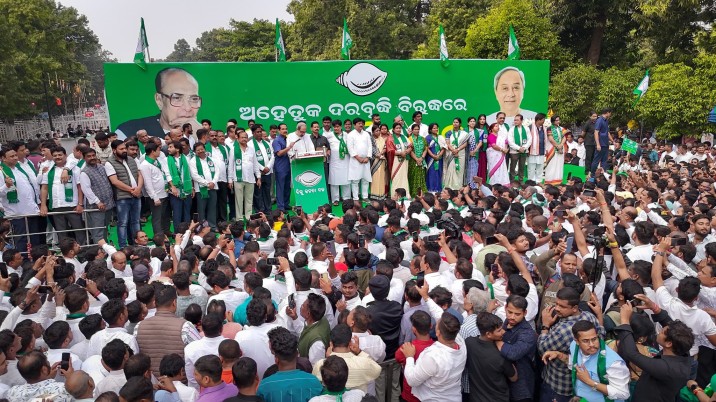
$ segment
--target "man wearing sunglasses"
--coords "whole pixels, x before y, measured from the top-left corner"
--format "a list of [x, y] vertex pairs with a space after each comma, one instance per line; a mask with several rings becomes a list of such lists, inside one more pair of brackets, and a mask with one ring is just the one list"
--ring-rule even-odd
[[160, 110], [158, 115], [141, 118], [127, 121], [119, 125], [116, 130], [119, 138], [124, 138], [135, 133], [139, 130], [145, 130], [151, 136], [164, 138], [171, 128], [189, 123], [195, 131], [202, 127], [197, 118], [197, 113], [202, 104], [202, 99], [198, 93], [198, 84], [195, 78], [185, 70], [180, 68], [170, 67], [158, 72], [155, 79], [156, 92], [154, 96], [155, 103]]

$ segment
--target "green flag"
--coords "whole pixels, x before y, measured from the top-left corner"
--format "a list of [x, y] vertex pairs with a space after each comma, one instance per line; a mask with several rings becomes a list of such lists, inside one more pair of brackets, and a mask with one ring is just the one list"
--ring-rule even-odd
[[346, 60], [350, 60], [350, 50], [353, 46], [353, 42], [349, 32], [346, 18], [344, 18], [343, 30], [342, 39], [341, 50], [341, 54], [342, 58]]
[[640, 82], [634, 90], [633, 89], [633, 94], [637, 95], [637, 97], [634, 101], [632, 106], [635, 106], [643, 96], [646, 92], [648, 90], [650, 77], [649, 74], [649, 70], [647, 70], [644, 76]]
[[148, 52], [148, 43], [145, 28], [144, 21], [141, 17], [141, 23], [140, 32], [137, 45], [135, 52], [134, 59], [134, 63], [144, 70], [146, 70], [146, 60], [145, 56]]
[[285, 45], [280, 28], [280, 24], [278, 18], [276, 18], [275, 46], [277, 50], [277, 56], [276, 61], [286, 61]]
[[508, 53], [508, 60], [520, 60], [520, 50], [518, 42], [512, 25], [510, 25], [509, 30]]
[[449, 66], [450, 62], [449, 60], [448, 49], [444, 31], [442, 24], [439, 27], [439, 38], [440, 58], [442, 66], [445, 67]]

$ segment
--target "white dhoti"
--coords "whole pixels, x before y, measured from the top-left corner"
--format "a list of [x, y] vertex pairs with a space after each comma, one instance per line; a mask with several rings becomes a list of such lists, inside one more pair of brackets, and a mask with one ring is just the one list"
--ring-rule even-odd
[[538, 184], [540, 184], [544, 177], [544, 166], [545, 156], [541, 155], [530, 155], [528, 158], [528, 179], [534, 181]]

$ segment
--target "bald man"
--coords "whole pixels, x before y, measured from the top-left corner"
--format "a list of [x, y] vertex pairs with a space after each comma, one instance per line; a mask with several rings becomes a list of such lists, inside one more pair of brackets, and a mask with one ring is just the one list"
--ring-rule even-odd
[[65, 382], [65, 390], [74, 398], [75, 402], [87, 402], [94, 401], [93, 394], [95, 386], [94, 382], [90, 375], [83, 371], [79, 370], [69, 375]]

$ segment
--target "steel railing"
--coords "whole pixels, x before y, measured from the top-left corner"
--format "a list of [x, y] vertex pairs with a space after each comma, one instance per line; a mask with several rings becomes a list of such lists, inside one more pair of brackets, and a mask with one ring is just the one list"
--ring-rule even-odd
[[[83, 224], [86, 222], [86, 214], [96, 212], [105, 212], [98, 209], [85, 209], [82, 213], [82, 217], [83, 227], [81, 228], [64, 230], [59, 231], [53, 228], [53, 231], [29, 232], [29, 225], [28, 218], [40, 216], [38, 214], [6, 216], [6, 219], [11, 220], [20, 219], [24, 219], [25, 227], [28, 233], [20, 234], [13, 234], [12, 225], [8, 238], [12, 239], [13, 238], [26, 237], [27, 243], [31, 245], [31, 236], [40, 235], [46, 235], [52, 233], [66, 233], [71, 232], [73, 233], [83, 231], [85, 232], [86, 239], [88, 244], [80, 244], [81, 247], [88, 247], [96, 245], [98, 244], [91, 242], [90, 230], [99, 229], [107, 230], [107, 226], [93, 227], [87, 227]], [[46, 217], [72, 214], [76, 214], [76, 212], [71, 210], [72, 211], [50, 212], [47, 213]]]

